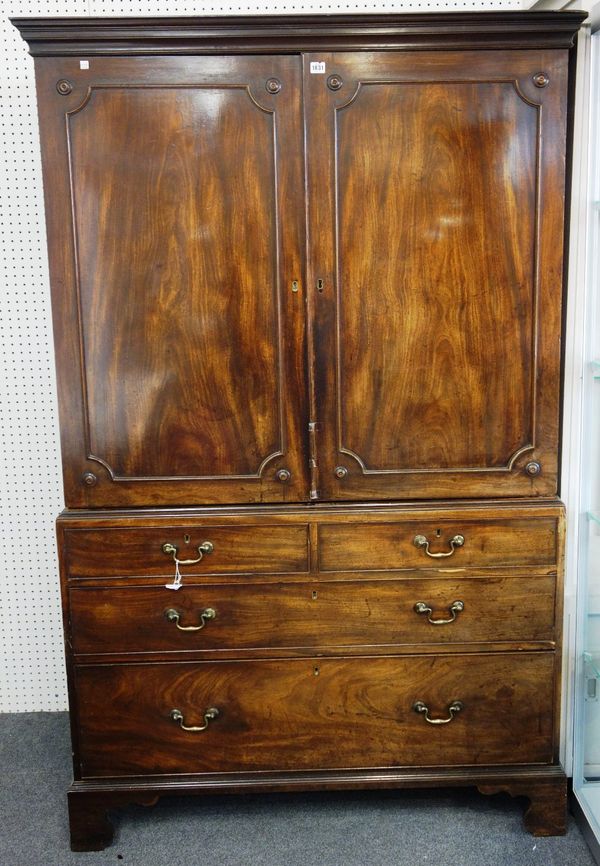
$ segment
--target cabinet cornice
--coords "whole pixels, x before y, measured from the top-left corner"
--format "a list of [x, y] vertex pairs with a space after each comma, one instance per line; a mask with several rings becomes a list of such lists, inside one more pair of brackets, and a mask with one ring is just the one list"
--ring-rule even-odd
[[587, 15], [581, 12], [491, 12], [487, 13], [464, 13], [387, 15], [277, 16], [145, 18], [12, 18], [33, 56], [110, 55], [131, 55], [251, 53], [352, 50], [429, 50], [569, 48], [573, 45], [578, 28]]

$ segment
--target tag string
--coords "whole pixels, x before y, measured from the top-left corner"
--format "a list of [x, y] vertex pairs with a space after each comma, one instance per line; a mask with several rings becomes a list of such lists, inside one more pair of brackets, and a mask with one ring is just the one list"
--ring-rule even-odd
[[175, 557], [175, 574], [174, 581], [165, 585], [165, 587], [173, 590], [177, 590], [181, 587], [182, 583], [182, 578], [179, 567], [179, 560]]

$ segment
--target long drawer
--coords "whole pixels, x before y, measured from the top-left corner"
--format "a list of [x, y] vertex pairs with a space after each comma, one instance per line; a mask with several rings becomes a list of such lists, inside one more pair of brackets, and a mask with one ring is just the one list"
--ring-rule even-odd
[[383, 523], [365, 523], [323, 524], [319, 526], [319, 567], [321, 571], [355, 571], [451, 567], [456, 568], [530, 566], [551, 566], [556, 564], [558, 556], [557, 517], [499, 519], [491, 514], [476, 520], [465, 520], [459, 517], [451, 520], [432, 517]]
[[[490, 653], [417, 657], [310, 658], [283, 660], [84, 666], [76, 669], [81, 769], [82, 777], [157, 774], [376, 767], [551, 763], [553, 754], [553, 653]], [[204, 730], [184, 730], [181, 725]]]
[[[309, 559], [308, 528], [305, 524], [287, 525], [248, 525], [204, 526], [197, 522], [190, 527], [174, 526], [137, 526], [91, 529], [66, 529], [64, 536], [64, 558], [69, 576], [73, 578], [91, 578], [141, 576], [164, 576], [173, 579], [175, 566], [173, 555], [182, 561], [199, 560], [195, 563], [182, 565], [180, 571], [188, 577], [207, 574], [307, 572]], [[163, 549], [165, 543], [175, 549], [166, 553]]]
[[469, 642], [473, 641], [548, 641], [554, 639], [554, 610], [555, 582], [552, 577], [524, 578], [515, 577], [459, 578], [314, 582], [283, 584], [221, 584], [185, 585], [176, 593], [159, 586], [116, 587], [72, 587], [70, 593], [73, 652], [78, 653], [114, 653], [184, 651], [222, 649]]

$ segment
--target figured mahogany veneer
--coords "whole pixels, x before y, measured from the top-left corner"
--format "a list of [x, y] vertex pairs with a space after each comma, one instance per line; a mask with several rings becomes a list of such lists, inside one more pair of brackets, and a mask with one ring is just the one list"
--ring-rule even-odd
[[[481, 521], [459, 520], [453, 522], [429, 517], [404, 523], [357, 525], [351, 523], [335, 526], [322, 524], [319, 528], [319, 564], [322, 571], [368, 571], [386, 569], [419, 569], [446, 565], [451, 569], [461, 568], [511, 566], [550, 566], [557, 562], [558, 539], [556, 518], [534, 520], [530, 517], [508, 520], [497, 520], [488, 512]], [[424, 549], [415, 545], [414, 539], [419, 536], [427, 538], [430, 543], [430, 552], [448, 554], [451, 549], [450, 541], [458, 535], [464, 538], [464, 544], [456, 548], [451, 556], [440, 558], [428, 556]]]
[[[552, 762], [552, 692], [546, 687], [553, 674], [553, 655], [537, 653], [483, 655], [337, 659], [321, 658], [237, 662], [77, 667], [75, 680], [79, 698], [81, 777], [149, 774], [257, 770], [302, 770], [319, 768], [541, 763]], [[465, 706], [448, 725], [431, 725], [412, 708], [417, 699], [426, 702], [433, 718], [444, 719], [450, 704], [459, 699]], [[203, 732], [185, 732], [169, 717], [173, 708], [181, 710], [186, 725], [201, 725], [206, 708], [217, 707], [219, 715]]]
[[196, 565], [181, 567], [186, 576], [197, 576], [206, 574], [304, 572], [308, 571], [308, 529], [307, 525], [280, 526], [264, 523], [260, 526], [231, 526], [195, 525], [188, 528], [175, 525], [156, 527], [115, 527], [108, 529], [91, 528], [68, 530], [65, 534], [65, 555], [70, 578], [91, 578], [139, 576], [144, 577], [157, 576], [173, 578], [175, 565], [172, 554], [165, 554], [162, 547], [166, 542], [177, 548], [179, 560], [199, 559], [198, 547], [208, 541], [214, 546]]
[[[241, 582], [236, 586], [208, 583], [197, 586], [186, 582], [181, 590], [171, 596], [162, 586], [110, 587], [72, 587], [69, 594], [73, 653], [78, 654], [177, 652], [193, 653], [244, 649], [325, 646], [362, 646], [510, 641], [553, 641], [555, 637], [555, 577], [450, 577], [436, 579], [332, 581], [264, 584]], [[432, 624], [429, 620], [452, 619], [451, 605], [458, 600], [465, 606], [452, 623]], [[178, 629], [202, 625], [202, 613], [207, 609], [215, 612], [197, 632]], [[433, 611], [421, 615], [414, 610], [417, 602], [425, 602]], [[172, 609], [180, 615], [177, 623], [166, 615]]]
[[[555, 501], [406, 506], [326, 506], [187, 511], [179, 513], [67, 514], [58, 521], [68, 638], [76, 780], [70, 800], [74, 847], [102, 846], [106, 832], [101, 803], [119, 802], [119, 779], [130, 779], [132, 798], [144, 801], [148, 783], [161, 777], [172, 792], [186, 773], [190, 790], [232, 789], [270, 790], [318, 787], [323, 771], [362, 773], [369, 766], [383, 785], [421, 784], [410, 775], [416, 767], [462, 768], [464, 784], [485, 778], [491, 766], [512, 766], [514, 775], [538, 767], [527, 788], [535, 804], [540, 781], [553, 785], [558, 797], [565, 781], [555, 773], [558, 730], [559, 658], [562, 606], [563, 511]], [[206, 539], [216, 545], [197, 565], [181, 565], [182, 589], [169, 590], [174, 562], [160, 549], [167, 538], [189, 554]], [[432, 558], [414, 544], [414, 535], [425, 534], [431, 540], [431, 552], [449, 551], [448, 538], [460, 533], [466, 541], [448, 557]], [[423, 700], [432, 719], [445, 719], [455, 700], [465, 705], [448, 724], [432, 725], [412, 707]], [[184, 725], [199, 726], [213, 705], [220, 711], [203, 732], [184, 732], [170, 712], [179, 710]], [[113, 785], [99, 800], [87, 796], [85, 786], [97, 778]], [[555, 808], [550, 826], [537, 813], [535, 832], [559, 832]], [[463, 602], [453, 621], [436, 625], [428, 620], [451, 619], [454, 602]], [[365, 784], [346, 775], [336, 783], [342, 787]], [[414, 608], [420, 601], [432, 610], [420, 613]]]
[[[537, 50], [427, 51], [312, 52], [272, 56], [169, 56], [158, 58], [97, 56], [87, 71], [65, 57], [41, 57], [36, 61], [42, 135], [44, 170], [51, 183], [46, 200], [57, 348], [60, 361], [59, 394], [66, 502], [70, 508], [357, 500], [556, 495], [560, 356], [568, 50], [545, 48]], [[331, 75], [310, 74], [310, 63], [324, 62]], [[549, 86], [535, 85], [541, 70]]]
[[557, 496], [565, 220], [573, 48], [582, 13], [523, 13], [163, 19], [15, 19], [34, 56], [40, 121], [66, 505], [58, 526], [75, 772], [69, 803], [73, 849], [102, 849], [111, 839], [106, 809], [172, 794], [468, 784], [530, 798], [525, 824], [536, 834], [564, 832], [566, 779], [558, 763], [564, 514]]

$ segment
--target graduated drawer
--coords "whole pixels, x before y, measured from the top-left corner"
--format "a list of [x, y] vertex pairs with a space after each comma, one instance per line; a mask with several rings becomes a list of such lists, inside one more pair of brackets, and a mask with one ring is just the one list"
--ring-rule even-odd
[[[554, 578], [497, 577], [325, 582], [300, 584], [186, 585], [175, 593], [162, 587], [73, 587], [70, 592], [73, 652], [77, 653], [121, 653], [256, 648], [491, 641], [538, 641], [554, 639]], [[426, 608], [419, 614], [415, 608], [418, 604]]]
[[[557, 519], [553, 517], [545, 518], [463, 520], [459, 518], [451, 520], [431, 518], [384, 523], [319, 525], [319, 566], [322, 571], [359, 571], [450, 567], [551, 566], [557, 563]], [[430, 545], [427, 549], [424, 540]]]
[[68, 529], [64, 532], [66, 565], [70, 578], [85, 578], [141, 576], [164, 576], [173, 579], [175, 567], [173, 553], [165, 553], [162, 548], [165, 543], [173, 545], [180, 560], [199, 559], [199, 545], [212, 544], [212, 552], [204, 553], [198, 563], [180, 566], [183, 577], [207, 574], [304, 572], [308, 569], [308, 529], [306, 525], [261, 525], [132, 527], [89, 529]]
[[[75, 669], [80, 736], [79, 751], [83, 777], [173, 773], [187, 773], [375, 767], [551, 763], [553, 754], [553, 653], [490, 653], [457, 655], [336, 658], [96, 666]], [[430, 724], [414, 707], [420, 700], [433, 720], [451, 718], [448, 724]], [[184, 731], [179, 725], [208, 726], [202, 731]], [[219, 714], [207, 723], [205, 714], [214, 707]], [[453, 715], [449, 708], [459, 701], [463, 707]]]

